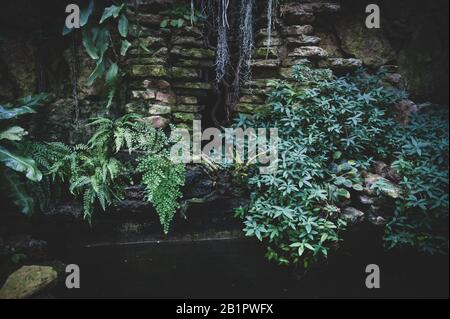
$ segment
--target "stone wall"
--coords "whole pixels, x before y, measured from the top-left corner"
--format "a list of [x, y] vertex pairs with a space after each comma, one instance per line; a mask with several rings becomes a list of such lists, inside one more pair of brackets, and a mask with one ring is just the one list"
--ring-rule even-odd
[[[278, 9], [270, 44], [267, 37], [266, 2], [257, 0], [254, 59], [252, 63], [253, 79], [241, 92], [240, 102], [237, 107], [237, 113], [250, 114], [266, 109], [265, 102], [268, 79], [290, 79], [292, 64], [305, 57], [319, 67], [330, 67], [340, 75], [361, 66], [374, 70], [387, 65], [393, 73], [392, 80], [410, 91], [415, 99], [443, 103], [448, 101], [448, 20], [440, 9], [448, 2], [439, 0], [430, 4], [418, 0], [393, 2], [382, 0], [382, 30], [367, 30], [364, 25], [365, 16], [363, 3], [353, 0], [318, 0], [284, 1]], [[60, 27], [64, 20], [64, 1], [48, 0], [39, 5], [23, 0], [11, 1], [7, 0], [0, 15], [0, 29], [5, 35], [0, 38], [0, 102], [10, 101], [21, 96], [44, 90], [54, 93], [57, 101], [43, 113], [35, 131], [38, 138], [54, 140], [61, 139], [71, 142], [80, 142], [86, 134], [84, 125], [89, 117], [103, 114], [101, 101], [105, 92], [101, 83], [92, 87], [85, 86], [86, 79], [92, 70], [93, 64], [80, 45], [73, 51], [73, 39], [61, 37]], [[162, 18], [161, 11], [189, 1], [181, 0], [139, 0], [137, 14], [132, 18], [143, 27], [142, 40], [152, 49], [150, 54], [136, 46], [130, 50], [127, 65], [130, 75], [128, 83], [124, 87], [128, 101], [122, 111], [140, 113], [157, 126], [164, 127], [170, 122], [189, 127], [193, 120], [204, 118], [216, 102], [213, 90], [215, 53], [213, 48], [205, 45], [202, 24], [192, 27], [188, 25], [180, 29], [161, 29], [159, 25]], [[75, 103], [72, 97], [71, 69], [75, 55], [79, 63], [78, 92], [81, 119], [77, 127], [73, 126]], [[45, 35], [37, 40], [32, 30], [41, 30]], [[14, 16], [30, 23], [19, 25]], [[49, 130], [38, 130], [44, 124]], [[36, 11], [42, 16], [36, 19]], [[134, 1], [129, 0], [132, 10]]]

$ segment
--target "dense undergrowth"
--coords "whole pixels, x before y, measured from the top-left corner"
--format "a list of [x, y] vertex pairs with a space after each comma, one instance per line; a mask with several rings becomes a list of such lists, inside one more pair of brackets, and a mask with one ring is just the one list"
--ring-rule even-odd
[[[100, 206], [103, 210], [123, 200], [126, 187], [134, 183], [132, 177], [137, 173], [141, 174], [141, 182], [146, 188], [148, 201], [152, 203], [159, 216], [165, 233], [168, 233], [173, 218], [178, 207], [181, 196], [181, 188], [184, 184], [184, 165], [172, 163], [170, 159], [170, 145], [175, 142], [162, 130], [154, 128], [137, 115], [130, 114], [115, 120], [104, 118], [93, 119], [90, 125], [96, 127], [96, 131], [87, 144], [69, 145], [59, 142], [48, 143], [28, 141], [24, 139], [26, 131], [18, 126], [9, 125], [0, 132], [0, 140], [7, 140], [0, 147], [0, 158], [2, 174], [2, 187], [11, 197], [24, 214], [31, 214], [35, 211], [48, 209], [49, 202], [55, 199], [52, 190], [66, 190], [83, 202], [85, 219], [91, 222], [95, 207]], [[15, 120], [17, 116], [36, 112], [34, 108], [42, 101], [38, 97], [21, 100], [23, 105], [16, 106], [8, 105], [1, 108], [1, 120]], [[136, 172], [131, 168], [129, 161], [123, 160], [120, 153], [125, 151], [134, 155], [138, 164]]]
[[403, 246], [410, 246], [429, 253], [448, 252], [448, 123], [446, 110], [423, 110], [415, 114], [409, 126], [397, 123], [394, 105], [406, 97], [405, 93], [382, 84], [383, 74], [369, 75], [362, 71], [354, 76], [335, 78], [328, 70], [312, 69], [306, 62], [294, 67], [295, 83], [281, 81], [272, 83], [268, 100], [271, 110], [268, 114], [261, 114], [253, 118], [242, 118], [237, 122], [239, 127], [267, 127], [279, 129], [279, 169], [275, 175], [249, 174], [248, 183], [251, 193], [250, 206], [238, 209], [237, 215], [244, 219], [245, 231], [248, 236], [254, 236], [268, 244], [268, 258], [283, 264], [304, 262], [306, 267], [312, 261], [325, 257], [341, 244], [341, 232], [347, 228], [347, 222], [342, 213], [343, 209], [362, 193], [367, 192], [383, 197], [383, 179], [367, 188], [364, 177], [376, 161], [383, 161], [390, 164], [400, 178], [399, 184], [401, 191], [394, 195], [395, 203], [390, 212], [393, 216], [385, 227], [385, 244], [388, 249]]

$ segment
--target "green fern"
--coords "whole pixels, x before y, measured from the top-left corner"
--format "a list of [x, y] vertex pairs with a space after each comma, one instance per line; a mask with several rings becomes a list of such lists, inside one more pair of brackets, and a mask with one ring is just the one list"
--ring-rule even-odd
[[173, 164], [167, 157], [156, 155], [150, 155], [148, 156], [143, 156], [139, 159], [138, 172], [143, 173], [142, 182], [146, 186], [147, 198], [150, 202], [152, 202], [160, 218], [165, 234], [169, 232], [170, 225], [179, 206], [178, 200], [182, 197], [181, 187], [184, 187], [185, 177], [185, 169], [183, 165], [177, 164]]
[[43, 170], [55, 182], [63, 183], [68, 182], [70, 193], [83, 201], [84, 216], [90, 223], [96, 203], [104, 210], [122, 200], [124, 196], [124, 191], [129, 181], [129, 173], [124, 164], [115, 158], [116, 154], [125, 148], [131, 153], [135, 151], [139, 154], [137, 171], [142, 174], [142, 183], [146, 186], [147, 198], [154, 206], [159, 216], [165, 233], [168, 233], [171, 222], [179, 206], [179, 200], [182, 196], [181, 188], [184, 184], [185, 170], [184, 166], [179, 164], [173, 164], [170, 159], [170, 146], [174, 143], [163, 130], [156, 129], [142, 121], [139, 115], [129, 114], [115, 120], [107, 118], [97, 118], [92, 120], [90, 125], [96, 127], [96, 131], [86, 145], [69, 146], [62, 143], [34, 143], [29, 145], [29, 150], [35, 160]]
[[91, 148], [106, 148], [106, 150], [104, 151], [117, 153], [125, 147], [129, 150], [130, 154], [133, 149], [133, 140], [134, 126], [137, 120], [141, 118], [139, 115], [133, 114], [128, 114], [116, 120], [105, 118], [96, 118], [88, 125], [96, 127], [96, 131], [88, 143]]
[[90, 221], [92, 216], [95, 204], [98, 201], [103, 210], [116, 203], [123, 198], [124, 191], [127, 179], [127, 173], [122, 164], [116, 159], [107, 156], [104, 152], [105, 148], [103, 147], [92, 148], [85, 145], [78, 145], [74, 147], [69, 146], [59, 143], [43, 143], [41, 144], [32, 144], [31, 146], [33, 157], [44, 169], [47, 175], [52, 177], [53, 182], [58, 182], [63, 183], [69, 181], [69, 192], [79, 198], [83, 199], [85, 218]]

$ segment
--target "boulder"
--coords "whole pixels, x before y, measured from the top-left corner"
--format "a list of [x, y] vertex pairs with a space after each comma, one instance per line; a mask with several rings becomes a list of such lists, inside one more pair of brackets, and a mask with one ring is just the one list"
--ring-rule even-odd
[[341, 44], [342, 50], [348, 55], [362, 60], [365, 65], [372, 68], [377, 68], [390, 62], [395, 61], [396, 57], [395, 53], [387, 38], [384, 35], [382, 31], [375, 29], [368, 30], [364, 23], [361, 23], [361, 20], [352, 18], [347, 18], [339, 21], [336, 25], [336, 32]]
[[361, 67], [362, 67], [362, 61], [359, 59], [351, 58], [345, 59], [347, 58], [332, 58], [325, 60], [319, 64], [322, 67], [330, 68], [338, 74], [349, 73], [354, 71]]
[[412, 115], [418, 112], [418, 108], [417, 106], [413, 101], [405, 99], [395, 104], [394, 108], [396, 113], [396, 120], [400, 123], [404, 125], [408, 125], [410, 123]]
[[347, 220], [350, 225], [354, 225], [359, 224], [364, 221], [365, 217], [365, 214], [361, 211], [355, 208], [351, 207], [345, 207], [342, 212], [342, 216]]
[[284, 21], [286, 25], [295, 25], [307, 23], [307, 24], [311, 23], [315, 21], [315, 17], [313, 12], [305, 9], [301, 3], [289, 3], [281, 5], [280, 11], [282, 16], [284, 17]]
[[57, 272], [52, 267], [34, 266], [24, 266], [8, 277], [4, 285], [0, 291], [0, 299], [26, 299], [34, 296], [42, 292], [56, 284], [58, 277]]
[[401, 196], [402, 192], [401, 188], [397, 185], [383, 177], [379, 175], [370, 173], [366, 173], [364, 177], [365, 192], [370, 195], [376, 195], [378, 192], [390, 198], [395, 199], [399, 198]]

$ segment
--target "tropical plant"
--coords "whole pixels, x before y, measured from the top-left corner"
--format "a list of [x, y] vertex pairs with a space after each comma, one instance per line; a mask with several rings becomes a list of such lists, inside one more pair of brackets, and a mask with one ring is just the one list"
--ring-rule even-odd
[[[30, 214], [34, 211], [35, 203], [34, 199], [30, 195], [26, 186], [26, 180], [32, 182], [36, 183], [41, 181], [43, 177], [34, 160], [23, 149], [21, 145], [28, 133], [25, 129], [20, 126], [13, 124], [17, 119], [24, 115], [36, 113], [36, 108], [44, 103], [47, 98], [46, 94], [26, 97], [15, 102], [15, 104], [0, 105], [0, 154], [1, 186], [6, 188], [8, 193], [23, 214]], [[26, 179], [21, 178], [23, 175]]]
[[[128, 8], [125, 4], [117, 5], [112, 5], [104, 9], [100, 19], [98, 22], [92, 19], [95, 9], [95, 2], [90, 0], [86, 8], [80, 11], [80, 25], [82, 29], [82, 43], [88, 55], [97, 63], [94, 69], [87, 80], [87, 85], [92, 86], [98, 79], [103, 79], [108, 90], [106, 107], [110, 108], [115, 98], [119, 96], [118, 92], [121, 83], [126, 74], [121, 68], [122, 60], [126, 56], [128, 51], [133, 45], [130, 38], [132, 36], [137, 38], [138, 46], [148, 51], [147, 48], [140, 38], [140, 26], [131, 24], [128, 18]], [[64, 26], [63, 35], [67, 35], [73, 32], [73, 29], [68, 29]], [[113, 41], [115, 33], [118, 33], [119, 41]]]

